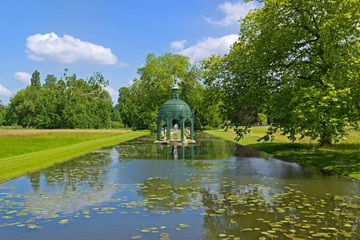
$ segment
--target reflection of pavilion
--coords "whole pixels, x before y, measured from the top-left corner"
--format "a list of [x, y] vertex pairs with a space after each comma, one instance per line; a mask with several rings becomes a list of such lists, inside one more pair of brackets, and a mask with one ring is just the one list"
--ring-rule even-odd
[[194, 160], [194, 146], [192, 145], [188, 146], [180, 145], [168, 145], [164, 146], [158, 146], [157, 149], [157, 157], [159, 160], [164, 159], [168, 160], [172, 159], [177, 160]]

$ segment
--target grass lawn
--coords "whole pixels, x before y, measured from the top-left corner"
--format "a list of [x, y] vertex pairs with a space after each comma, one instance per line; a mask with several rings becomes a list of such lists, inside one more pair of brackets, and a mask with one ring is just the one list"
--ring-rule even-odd
[[12, 129], [0, 128], [0, 159], [29, 153], [39, 151], [61, 147], [70, 145], [86, 141], [98, 139], [106, 137], [115, 136], [131, 131], [129, 130], [116, 129], [114, 130], [107, 129], [93, 130], [70, 130], [66, 129], [62, 130], [47, 130], [25, 129]]
[[129, 130], [36, 130], [0, 129], [0, 183], [23, 175], [29, 172], [35, 171], [73, 158], [103, 147], [114, 145], [120, 142], [129, 140], [149, 133], [146, 131], [138, 131], [134, 132]]
[[[347, 140], [342, 140], [338, 143], [328, 147], [318, 147], [316, 142], [310, 142], [310, 138], [305, 138], [299, 141], [293, 142], [289, 141], [286, 136], [277, 133], [273, 142], [264, 143], [256, 141], [266, 133], [267, 126], [259, 126], [257, 127], [253, 127], [251, 132], [238, 142], [240, 144], [245, 145], [273, 154], [282, 158], [294, 161], [304, 165], [320, 167], [324, 173], [335, 173], [353, 178], [360, 181], [360, 131], [348, 131]], [[233, 139], [237, 136], [230, 128], [228, 131], [220, 130], [210, 130], [205, 132], [227, 140], [237, 142]]]

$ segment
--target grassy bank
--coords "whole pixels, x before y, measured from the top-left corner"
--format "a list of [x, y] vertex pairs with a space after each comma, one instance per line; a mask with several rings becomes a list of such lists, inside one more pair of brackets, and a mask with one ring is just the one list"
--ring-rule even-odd
[[0, 128], [0, 159], [29, 153], [39, 151], [61, 147], [70, 145], [86, 141], [119, 135], [130, 131], [131, 130], [115, 129], [83, 130], [79, 129], [73, 130], [64, 129], [54, 130], [21, 129], [14, 129]]
[[[10, 130], [15, 132], [2, 132], [7, 130], [0, 130], [1, 138], [0, 144], [7, 139], [12, 143], [1, 147], [2, 152], [4, 152], [3, 156], [7, 154], [6, 149], [10, 152], [11, 157], [0, 157], [0, 183], [26, 174], [26, 173], [38, 170], [70, 159], [87, 153], [106, 146], [114, 145], [120, 142], [129, 140], [149, 133], [146, 131], [139, 131], [133, 132], [126, 130], [50, 130]], [[25, 152], [25, 154], [20, 153]]]
[[[246, 137], [238, 142], [239, 144], [246, 145], [250, 147], [273, 154], [282, 158], [298, 162], [303, 165], [319, 167], [324, 173], [335, 173], [353, 178], [360, 181], [360, 131], [349, 131], [348, 134], [347, 139], [328, 147], [318, 147], [317, 142], [312, 142], [306, 138], [296, 142], [289, 141], [286, 136], [276, 134], [274, 141], [266, 143], [257, 142], [258, 139], [265, 134], [267, 127], [263, 126], [259, 126], [253, 128], [250, 134], [246, 135]], [[236, 142], [234, 139], [236, 135], [232, 130], [225, 131], [223, 130], [210, 130], [205, 132], [227, 140]]]

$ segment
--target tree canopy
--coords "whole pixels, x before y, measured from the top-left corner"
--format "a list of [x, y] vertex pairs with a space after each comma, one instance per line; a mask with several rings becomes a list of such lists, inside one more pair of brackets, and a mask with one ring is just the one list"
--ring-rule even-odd
[[169, 90], [174, 82], [174, 76], [180, 79], [179, 85], [182, 99], [189, 104], [190, 108], [194, 110], [196, 120], [195, 125], [198, 129], [205, 124], [211, 124], [215, 121], [219, 122], [219, 116], [214, 112], [207, 115], [208, 103], [204, 101], [205, 89], [202, 83], [202, 73], [196, 64], [191, 64], [189, 58], [178, 54], [167, 53], [157, 57], [153, 54], [149, 54], [143, 67], [138, 68], [139, 78], [134, 79], [132, 85], [128, 87], [123, 87], [119, 89], [119, 97], [117, 106], [115, 107], [120, 113], [123, 123], [135, 129], [144, 129], [149, 128], [155, 130], [156, 124], [156, 114], [164, 102], [170, 98], [171, 91]]
[[339, 139], [344, 133], [344, 127], [350, 123], [359, 120], [360, 86], [360, 57], [360, 1], [354, 0], [264, 0], [264, 6], [249, 13], [240, 23], [239, 39], [231, 48], [230, 53], [223, 56], [213, 56], [202, 63], [205, 70], [205, 82], [209, 88], [216, 92], [216, 96], [223, 101], [223, 114], [230, 121], [237, 126], [236, 130], [239, 137], [248, 131], [260, 112], [266, 112], [267, 116], [276, 122], [269, 129], [268, 134], [262, 139], [267, 140], [274, 131], [280, 130], [292, 140], [308, 136], [312, 139], [318, 139], [321, 144], [328, 144]]
[[7, 119], [10, 124], [17, 124], [24, 127], [47, 128], [105, 128], [110, 127], [113, 107], [109, 93], [104, 88], [108, 83], [100, 73], [96, 73], [88, 80], [78, 79], [76, 75], [69, 76], [65, 73], [63, 78], [58, 80], [54, 75], [46, 75], [45, 84], [41, 87], [40, 78], [40, 73], [36, 71], [32, 74], [31, 85], [17, 92], [10, 100], [7, 110]]
[[3, 104], [2, 106], [2, 102], [0, 99], [0, 126], [5, 122], [6, 118], [6, 108]]

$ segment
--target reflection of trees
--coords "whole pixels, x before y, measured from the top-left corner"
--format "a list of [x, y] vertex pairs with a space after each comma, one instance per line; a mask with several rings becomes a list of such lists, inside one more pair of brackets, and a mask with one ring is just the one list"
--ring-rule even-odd
[[181, 208], [188, 206], [190, 203], [191, 197], [190, 193], [196, 189], [189, 184], [183, 184], [177, 185], [173, 184], [170, 180], [161, 178], [151, 178], [143, 182], [138, 192], [138, 196], [145, 197], [148, 210], [154, 212], [158, 211], [162, 211], [181, 212]]
[[102, 188], [104, 184], [106, 175], [108, 168], [106, 168], [112, 161], [108, 150], [100, 150], [77, 158], [73, 160], [62, 163], [48, 168], [41, 171], [35, 172], [28, 175], [30, 180], [31, 185], [34, 191], [38, 191], [40, 184], [40, 179], [43, 173], [47, 185], [61, 187], [65, 187], [65, 189], [76, 190], [79, 186], [87, 184], [89, 187], [93, 187]]
[[150, 134], [124, 142], [121, 143], [115, 146], [115, 148], [119, 154], [119, 161], [124, 161], [136, 159], [156, 159], [157, 157], [157, 152], [156, 147], [154, 143], [154, 139], [156, 139], [156, 134]]
[[37, 172], [30, 173], [28, 176], [30, 181], [31, 186], [33, 190], [33, 191], [37, 192], [39, 189], [40, 185], [41, 171], [37, 171]]
[[47, 168], [47, 169], [29, 174], [30, 182], [35, 193], [40, 189], [41, 179], [43, 175], [47, 185], [59, 189], [54, 192], [42, 192], [36, 193], [28, 197], [25, 202], [31, 213], [45, 218], [55, 216], [60, 212], [65, 213], [73, 213], [87, 206], [100, 203], [111, 198], [117, 188], [108, 185], [106, 178], [109, 170], [107, 166], [113, 161], [111, 154], [111, 150], [107, 149], [102, 149], [80, 157], [70, 161]]
[[234, 156], [239, 157], [251, 157], [264, 158], [268, 158], [269, 156], [270, 155], [266, 153], [255, 149], [253, 148], [248, 147], [238, 144], [236, 146], [236, 150], [234, 154]]

